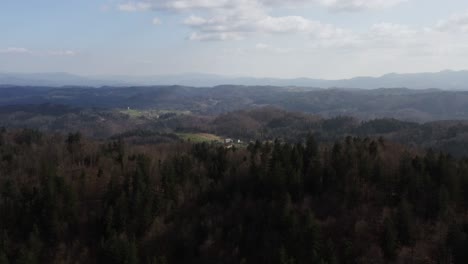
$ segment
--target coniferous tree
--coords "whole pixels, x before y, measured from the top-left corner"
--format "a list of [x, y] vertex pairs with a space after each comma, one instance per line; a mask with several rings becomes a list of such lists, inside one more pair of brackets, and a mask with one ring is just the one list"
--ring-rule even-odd
[[386, 258], [391, 260], [395, 259], [398, 244], [397, 243], [397, 232], [393, 222], [390, 218], [386, 217], [383, 224], [382, 243], [382, 249]]
[[0, 264], [8, 264], [10, 263], [7, 256], [6, 255], [4, 251], [0, 251]]
[[397, 227], [399, 238], [402, 244], [407, 245], [411, 245], [415, 242], [416, 236], [416, 225], [414, 216], [412, 210], [411, 206], [406, 199], [402, 199], [399, 205], [397, 213]]
[[452, 263], [456, 264], [460, 264], [465, 263], [468, 259], [468, 251], [466, 250], [468, 246], [468, 236], [466, 232], [462, 228], [456, 224], [452, 224], [449, 229], [447, 236], [447, 240], [446, 242], [449, 248], [452, 259]]

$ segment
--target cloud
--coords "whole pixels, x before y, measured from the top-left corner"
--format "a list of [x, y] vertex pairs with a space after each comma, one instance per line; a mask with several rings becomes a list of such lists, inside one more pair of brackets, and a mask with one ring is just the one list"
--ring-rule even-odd
[[137, 2], [129, 2], [121, 4], [118, 5], [118, 9], [121, 11], [129, 12], [144, 11], [150, 10], [152, 8], [152, 4], [149, 2], [143, 1], [139, 1]]
[[0, 49], [0, 53], [5, 54], [26, 54], [31, 53], [31, 51], [25, 48], [15, 47], [9, 47], [5, 49]]
[[319, 0], [318, 2], [322, 5], [332, 10], [339, 11], [357, 11], [369, 9], [381, 9], [390, 8], [409, 0]]
[[[118, 8], [123, 11], [133, 12], [138, 11], [170, 11], [187, 13], [191, 14], [183, 20], [183, 24], [193, 29], [187, 39], [201, 41], [222, 41], [243, 39], [254, 33], [263, 34], [289, 34], [296, 33], [307, 35], [316, 40], [326, 40], [327, 45], [346, 45], [351, 42], [356, 42], [352, 32], [335, 26], [301, 16], [294, 15], [284, 16], [274, 16], [269, 13], [278, 6], [296, 7], [307, 5], [320, 5], [332, 10], [352, 10], [388, 8], [409, 0], [282, 0], [161, 0], [136, 0], [121, 3]], [[159, 20], [155, 20], [153, 24], [159, 24]]]
[[385, 38], [389, 37], [396, 38], [406, 38], [414, 36], [417, 32], [417, 30], [412, 29], [409, 27], [405, 25], [390, 23], [378, 23], [380, 24], [375, 24], [371, 27], [370, 31], [373, 36], [377, 38]]
[[159, 25], [163, 22], [158, 18], [153, 18], [152, 23], [154, 25]]
[[156, 10], [171, 10], [180, 11], [185, 10], [204, 9], [221, 8], [225, 8], [230, 5], [230, 1], [224, 0], [187, 0], [189, 1], [181, 0], [138, 0], [136, 1], [130, 1], [122, 3], [118, 5], [118, 9], [122, 11], [129, 12], [141, 11]]
[[435, 27], [436, 30], [448, 32], [457, 32], [468, 33], [468, 11], [466, 11], [466, 12], [458, 14], [454, 14], [449, 17], [448, 19], [440, 20], [438, 22]]
[[160, 10], [184, 11], [205, 10], [222, 9], [226, 9], [237, 8], [243, 5], [251, 6], [252, 5], [262, 5], [266, 2], [274, 2], [272, 1], [248, 0], [137, 0], [133, 1], [129, 1], [122, 3], [118, 5], [118, 9], [122, 11], [132, 12], [137, 11]]
[[70, 50], [55, 50], [47, 52], [47, 55], [56, 56], [75, 56], [78, 54], [74, 51]]
[[224, 32], [208, 33], [210, 32], [204, 33], [194, 32], [190, 35], [189, 40], [202, 41], [222, 41], [235, 40], [239, 40], [244, 39], [244, 36], [241, 34], [233, 32]]
[[309, 20], [301, 16], [288, 16], [278, 17], [266, 16], [260, 20], [256, 21], [258, 31], [261, 31], [271, 33], [288, 33], [307, 32], [311, 32], [316, 30], [320, 31], [323, 26], [320, 22], [314, 21]]
[[[257, 43], [254, 50], [258, 52], [283, 53], [292, 51], [297, 52], [329, 52], [333, 54], [359, 54], [360, 57], [367, 58], [378, 56], [386, 56], [390, 58], [401, 56], [405, 58], [440, 57], [445, 53], [454, 56], [468, 52], [468, 33], [465, 38], [460, 32], [468, 32], [468, 12], [453, 15], [431, 26], [416, 28], [406, 25], [385, 22], [369, 25], [367, 29], [356, 31], [344, 28], [308, 17], [293, 14], [296, 9], [320, 6], [334, 12], [354, 12], [366, 10], [379, 10], [393, 7], [412, 0], [136, 0], [122, 4], [120, 10], [131, 11], [149, 11], [174, 13], [178, 16], [184, 16], [182, 23], [192, 30], [187, 39], [195, 41], [233, 41], [261, 37], [297, 35], [303, 39], [310, 39], [300, 43], [295, 42], [295, 47], [290, 49], [283, 49], [264, 43]], [[278, 11], [283, 7], [288, 7], [290, 15], [282, 15]]]
[[244, 6], [259, 6], [265, 8], [279, 6], [296, 7], [306, 5], [319, 5], [333, 10], [342, 11], [355, 11], [369, 9], [383, 9], [392, 7], [410, 0], [135, 0], [133, 1], [127, 1], [118, 5], [118, 8], [122, 11], [134, 12], [135, 11], [160, 10], [188, 11], [208, 9], [235, 9]]
[[[118, 6], [120, 10], [129, 12], [142, 11], [157, 11], [162, 12], [167, 11], [189, 13], [188, 17], [183, 20], [183, 24], [193, 29], [187, 39], [201, 41], [222, 41], [243, 39], [254, 34], [302, 34], [307, 35], [316, 40], [326, 40], [324, 45], [346, 45], [350, 42], [356, 42], [352, 32], [335, 26], [301, 16], [294, 15], [284, 16], [274, 16], [269, 13], [274, 9], [281, 6], [296, 7], [307, 5], [320, 5], [332, 10], [345, 11], [353, 11], [365, 9], [378, 9], [391, 7], [408, 0], [280, 0], [135, 0], [122, 3]], [[155, 20], [153, 24], [159, 24], [159, 20]]]
[[178, 0], [174, 1], [155, 1], [157, 2], [161, 2], [161, 4], [155, 6], [158, 7], [158, 6], [169, 9], [182, 10], [204, 9], [223, 8], [227, 8], [231, 7], [236, 4], [234, 3], [237, 1], [217, 0]]
[[226, 40], [241, 39], [253, 33], [268, 34], [287, 34], [298, 33], [303, 34], [315, 39], [324, 39], [341, 38], [350, 33], [343, 29], [341, 29], [329, 24], [324, 24], [318, 21], [310, 20], [301, 16], [285, 16], [275, 17], [257, 12], [253, 13], [244, 12], [234, 13], [229, 16], [216, 15], [212, 17], [206, 18], [193, 15], [184, 20], [184, 24], [191, 27], [194, 31], [189, 39], [194, 40]]
[[262, 49], [260, 50], [265, 49], [271, 48], [270, 47], [270, 46], [266, 44], [262, 43], [259, 43], [256, 45], [256, 49]]

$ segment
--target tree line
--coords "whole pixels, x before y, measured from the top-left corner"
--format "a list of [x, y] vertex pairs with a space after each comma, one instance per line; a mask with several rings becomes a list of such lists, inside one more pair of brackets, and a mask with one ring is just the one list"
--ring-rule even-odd
[[207, 143], [195, 144], [180, 142], [161, 144], [133, 145], [121, 139], [90, 141], [77, 132], [68, 135], [44, 134], [35, 130], [12, 131], [1, 129], [0, 137], [0, 263], [152, 263], [276, 263], [280, 264], [321, 263], [466, 263], [468, 242], [468, 160], [454, 158], [444, 153], [416, 150], [381, 139], [347, 137], [332, 144], [319, 142], [311, 135], [290, 144], [280, 141], [251, 143], [245, 148], [230, 148]]

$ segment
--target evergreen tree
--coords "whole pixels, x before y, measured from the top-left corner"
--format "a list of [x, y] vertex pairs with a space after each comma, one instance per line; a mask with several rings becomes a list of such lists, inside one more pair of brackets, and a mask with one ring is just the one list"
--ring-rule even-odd
[[0, 252], [0, 264], [8, 264], [10, 263], [7, 256], [6, 256], [5, 252], [1, 251]]
[[397, 242], [397, 232], [393, 222], [390, 218], [386, 217], [383, 224], [382, 243], [382, 249], [386, 258], [391, 260], [395, 259], [398, 245]]
[[406, 199], [402, 199], [399, 205], [397, 213], [397, 227], [399, 238], [402, 244], [407, 245], [411, 245], [415, 242], [416, 236], [416, 225], [414, 216], [412, 210], [411, 206]]

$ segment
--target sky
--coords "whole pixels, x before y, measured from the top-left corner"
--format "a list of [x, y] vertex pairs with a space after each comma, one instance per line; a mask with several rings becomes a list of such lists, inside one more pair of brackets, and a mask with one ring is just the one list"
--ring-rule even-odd
[[206, 73], [233, 76], [292, 78], [300, 77], [338, 79], [359, 76], [379, 76], [387, 73], [434, 72], [448, 69], [457, 70], [468, 69], [468, 1], [464, 0], [224, 0], [81, 0], [77, 1], [51, 0], [0, 0], [0, 72], [67, 72], [82, 75], [160, 75], [190, 73]]

